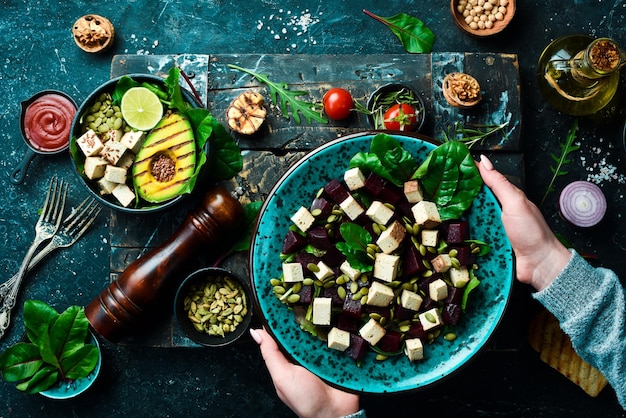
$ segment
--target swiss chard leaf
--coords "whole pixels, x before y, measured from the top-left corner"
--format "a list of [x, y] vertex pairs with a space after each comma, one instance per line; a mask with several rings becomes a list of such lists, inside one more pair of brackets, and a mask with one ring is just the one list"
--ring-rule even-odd
[[17, 382], [32, 377], [39, 369], [43, 363], [38, 346], [31, 343], [22, 342], [14, 345], [0, 355], [0, 370], [5, 381], [10, 382]]
[[407, 52], [412, 53], [430, 53], [435, 40], [435, 36], [431, 29], [426, 26], [421, 20], [404, 13], [397, 14], [387, 18], [378, 16], [364, 9], [364, 13], [387, 26], [397, 37]]
[[90, 345], [83, 345], [83, 346], [74, 351], [71, 355], [65, 356], [61, 362], [62, 370], [64, 370], [65, 378], [75, 380], [86, 377], [94, 368], [98, 360], [99, 355], [97, 347]]
[[25, 392], [29, 394], [33, 394], [38, 393], [49, 388], [58, 380], [59, 372], [54, 366], [46, 365], [39, 370], [28, 380], [16, 385], [17, 389]]
[[349, 222], [345, 222], [340, 227], [340, 233], [344, 240], [336, 244], [337, 249], [345, 255], [348, 262], [353, 268], [363, 271], [371, 271], [373, 267], [372, 262], [367, 253], [367, 246], [372, 240], [371, 235], [362, 227], [356, 224]]
[[40, 330], [43, 325], [51, 326], [60, 315], [55, 309], [41, 301], [33, 300], [27, 300], [24, 304], [24, 323], [29, 340], [35, 344], [38, 344], [38, 337], [40, 334]]
[[244, 212], [244, 225], [246, 233], [235, 243], [231, 251], [233, 252], [242, 251], [247, 251], [250, 247], [251, 241], [252, 229], [260, 211], [263, 201], [255, 201], [247, 204], [243, 206]]
[[480, 285], [480, 280], [474, 276], [473, 272], [470, 272], [471, 278], [470, 280], [464, 289], [463, 295], [462, 296], [461, 307], [463, 311], [465, 311], [467, 306], [469, 296], [472, 291]]
[[358, 167], [373, 172], [399, 186], [410, 178], [417, 168], [417, 163], [414, 157], [407, 151], [402, 146], [397, 140], [390, 136], [385, 134], [378, 134], [373, 137], [369, 153], [359, 152], [350, 160], [350, 168]]

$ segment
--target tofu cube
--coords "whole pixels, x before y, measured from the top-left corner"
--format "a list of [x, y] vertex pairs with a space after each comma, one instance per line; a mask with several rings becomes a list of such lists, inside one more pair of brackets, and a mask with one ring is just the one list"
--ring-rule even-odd
[[314, 272], [313, 272], [317, 279], [322, 280], [323, 280], [334, 275], [334, 271], [329, 267], [322, 261], [317, 262], [317, 266], [319, 270]]
[[377, 253], [376, 256], [373, 271], [373, 276], [385, 282], [392, 282], [396, 278], [400, 264], [400, 257], [395, 255], [388, 254], [382, 253]]
[[374, 281], [370, 287], [368, 293], [367, 301], [366, 304], [373, 306], [384, 307], [388, 306], [392, 302], [395, 297], [393, 290], [389, 287], [379, 282]]
[[415, 361], [424, 359], [424, 355], [423, 344], [419, 338], [412, 338], [405, 341], [405, 353], [410, 361]]
[[292, 283], [301, 282], [304, 280], [304, 275], [302, 265], [299, 263], [283, 263], [282, 267], [283, 271], [283, 278], [284, 282], [288, 283]]
[[437, 279], [429, 284], [429, 296], [432, 300], [437, 301], [443, 300], [448, 297], [448, 292], [447, 285], [443, 279]]
[[441, 219], [437, 208], [435, 203], [423, 200], [416, 203], [411, 209], [415, 220], [421, 227], [430, 229], [435, 227], [441, 224]]
[[364, 208], [360, 204], [360, 203], [356, 201], [352, 195], [348, 195], [346, 199], [339, 204], [342, 209], [351, 220], [355, 220], [362, 214], [365, 212]]
[[313, 305], [312, 322], [317, 325], [331, 325], [331, 320], [332, 298], [322, 297], [318, 297], [313, 300]]
[[125, 184], [117, 184], [115, 188], [111, 192], [116, 199], [125, 207], [126, 207], [135, 200], [135, 195], [133, 191]]
[[337, 350], [341, 351], [345, 351], [350, 345], [350, 333], [335, 327], [333, 327], [328, 334], [328, 347]]
[[436, 247], [438, 244], [439, 230], [434, 230], [426, 229], [421, 231], [422, 244], [429, 247]]
[[468, 268], [463, 266], [459, 268], [453, 268], [455, 267], [450, 268], [449, 272], [448, 272], [450, 280], [455, 288], [461, 288], [465, 287], [470, 280], [470, 276]]
[[113, 165], [117, 165], [118, 161], [122, 158], [123, 155], [127, 150], [126, 146], [120, 142], [109, 141], [105, 143], [105, 144], [100, 154], [106, 160]]
[[397, 221], [394, 221], [387, 229], [382, 232], [376, 242], [379, 247], [384, 253], [389, 254], [398, 248], [404, 239], [406, 232], [406, 228], [401, 224]]
[[295, 214], [290, 218], [293, 223], [303, 232], [305, 232], [311, 227], [315, 220], [314, 216], [302, 205]]
[[433, 268], [436, 272], [446, 272], [452, 267], [452, 263], [451, 258], [448, 254], [441, 254], [431, 260], [431, 264]]
[[125, 145], [127, 149], [131, 151], [132, 153], [137, 154], [143, 144], [145, 133], [141, 131], [128, 131], [121, 137], [120, 142]]
[[423, 196], [420, 188], [418, 180], [411, 180], [404, 183], [404, 193], [406, 198], [409, 203], [415, 203], [419, 202], [423, 200]]
[[117, 167], [120, 167], [124, 169], [129, 170], [132, 166], [134, 162], [135, 156], [133, 153], [129, 152], [125, 152], [120, 159], [117, 164]]
[[352, 191], [357, 190], [365, 186], [365, 177], [359, 168], [355, 166], [355, 168], [350, 169], [344, 173], [344, 181], [348, 187]]
[[127, 172], [125, 169], [111, 165], [107, 165], [104, 174], [104, 178], [108, 181], [114, 183], [121, 184], [126, 183], [127, 177]]
[[352, 267], [346, 259], [340, 266], [340, 271], [347, 276], [350, 280], [354, 281], [358, 279], [360, 277], [361, 271]]
[[103, 143], [107, 142], [108, 141], [114, 141], [118, 142], [121, 140], [122, 136], [122, 131], [120, 130], [109, 130], [105, 132], [100, 136], [100, 137]]
[[394, 214], [394, 211], [388, 207], [383, 203], [379, 201], [374, 201], [370, 206], [366, 212], [366, 214], [372, 221], [382, 225], [387, 225], [387, 224]]
[[359, 329], [359, 335], [364, 339], [371, 345], [376, 345], [385, 334], [386, 330], [374, 319], [370, 319], [366, 324]]
[[93, 130], [90, 129], [77, 139], [76, 143], [87, 158], [88, 157], [98, 155], [102, 150], [104, 146], [100, 139]]
[[107, 180], [103, 177], [97, 181], [98, 187], [100, 191], [100, 195], [107, 195], [112, 194], [113, 190], [119, 185], [117, 183], [113, 183]]
[[424, 299], [418, 294], [410, 290], [404, 289], [401, 295], [401, 306], [408, 310], [418, 311]]
[[437, 308], [433, 308], [429, 310], [418, 315], [418, 317], [424, 331], [428, 331], [442, 325], [442, 319], [439, 312]]
[[98, 179], [104, 176], [105, 170], [108, 163], [100, 157], [96, 156], [86, 157], [84, 164], [84, 172], [87, 177], [92, 180]]

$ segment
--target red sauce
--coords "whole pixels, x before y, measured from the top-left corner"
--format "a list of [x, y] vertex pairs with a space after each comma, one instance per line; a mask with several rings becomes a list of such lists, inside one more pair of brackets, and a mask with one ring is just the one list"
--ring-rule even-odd
[[26, 108], [23, 123], [26, 138], [32, 147], [41, 151], [57, 151], [68, 145], [69, 141], [71, 125], [76, 111], [76, 107], [70, 100], [63, 96], [51, 93], [43, 95], [37, 99]]

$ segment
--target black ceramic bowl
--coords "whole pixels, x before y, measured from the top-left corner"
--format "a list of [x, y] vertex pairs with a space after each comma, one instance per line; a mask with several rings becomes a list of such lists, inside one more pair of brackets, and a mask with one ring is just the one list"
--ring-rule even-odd
[[[136, 205], [133, 201], [127, 208], [119, 203], [116, 198], [111, 195], [102, 195], [96, 182], [87, 178], [84, 174], [83, 166], [85, 159], [85, 155], [81, 152], [76, 143], [77, 139], [84, 133], [82, 125], [83, 118], [88, 114], [91, 108], [101, 94], [107, 92], [112, 94], [117, 83], [122, 77], [117, 77], [102, 84], [89, 95], [79, 107], [72, 123], [70, 139], [70, 152], [76, 173], [89, 192], [100, 202], [109, 207], [123, 212], [137, 214], [150, 213], [163, 210], [176, 204], [183, 199], [186, 195], [180, 195], [166, 201], [159, 203], [152, 203], [141, 200]], [[164, 80], [162, 77], [145, 74], [131, 74], [127, 75], [137, 82], [147, 82], [159, 85], [164, 85]], [[196, 108], [201, 107], [197, 100], [188, 90], [181, 88], [184, 99]], [[210, 151], [209, 141], [206, 141], [203, 151], [208, 156]], [[132, 191], [132, 180], [127, 182]], [[203, 168], [202, 172], [206, 171], [207, 163]]]
[[[426, 112], [423, 100], [415, 89], [403, 83], [391, 83], [382, 86], [375, 90], [370, 96], [367, 103], [367, 108], [370, 112], [379, 107], [378, 102], [380, 98], [392, 93], [397, 92], [403, 89], [412, 93], [413, 99], [414, 100], [412, 104], [415, 108], [419, 108], [420, 111], [417, 117], [417, 128], [412, 132], [419, 132], [423, 127], [426, 117]], [[369, 114], [368, 117], [368, 123], [372, 129], [383, 129], [385, 128], [377, 125], [374, 115]]]
[[[249, 285], [234, 273], [223, 268], [205, 268], [196, 271], [189, 275], [178, 288], [175, 298], [174, 307], [175, 318], [180, 328], [188, 338], [201, 345], [211, 347], [220, 347], [228, 345], [239, 339], [249, 328], [252, 318], [252, 311]], [[223, 336], [219, 335], [211, 335], [204, 330], [211, 327], [209, 318], [202, 324], [202, 316], [215, 314], [218, 318], [223, 315], [232, 322], [234, 318], [228, 313], [218, 308], [216, 312], [211, 312], [211, 306], [218, 307], [219, 301], [214, 306], [215, 300], [221, 300], [233, 310], [233, 315], [241, 315], [241, 320], [234, 330], [227, 329]], [[213, 292], [204, 292], [207, 288], [212, 290], [213, 283], [217, 289], [223, 288], [232, 294], [213, 296]], [[245, 307], [244, 311], [236, 313], [238, 305]], [[190, 314], [190, 308], [195, 311], [196, 315]], [[232, 298], [236, 302], [227, 302]], [[232, 296], [233, 290], [238, 294]], [[189, 318], [194, 315], [195, 321]], [[225, 322], [217, 321], [223, 325]], [[202, 307], [207, 312], [201, 311]], [[193, 301], [195, 295], [198, 297]], [[221, 278], [226, 277], [226, 281]], [[196, 305], [191, 306], [192, 302]]]

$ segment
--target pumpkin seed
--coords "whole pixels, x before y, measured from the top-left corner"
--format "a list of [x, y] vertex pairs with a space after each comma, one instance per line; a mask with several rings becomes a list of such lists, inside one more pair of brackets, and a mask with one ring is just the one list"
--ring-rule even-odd
[[448, 341], [452, 341], [456, 339], [457, 337], [455, 333], [449, 332], [444, 335], [443, 338]]

